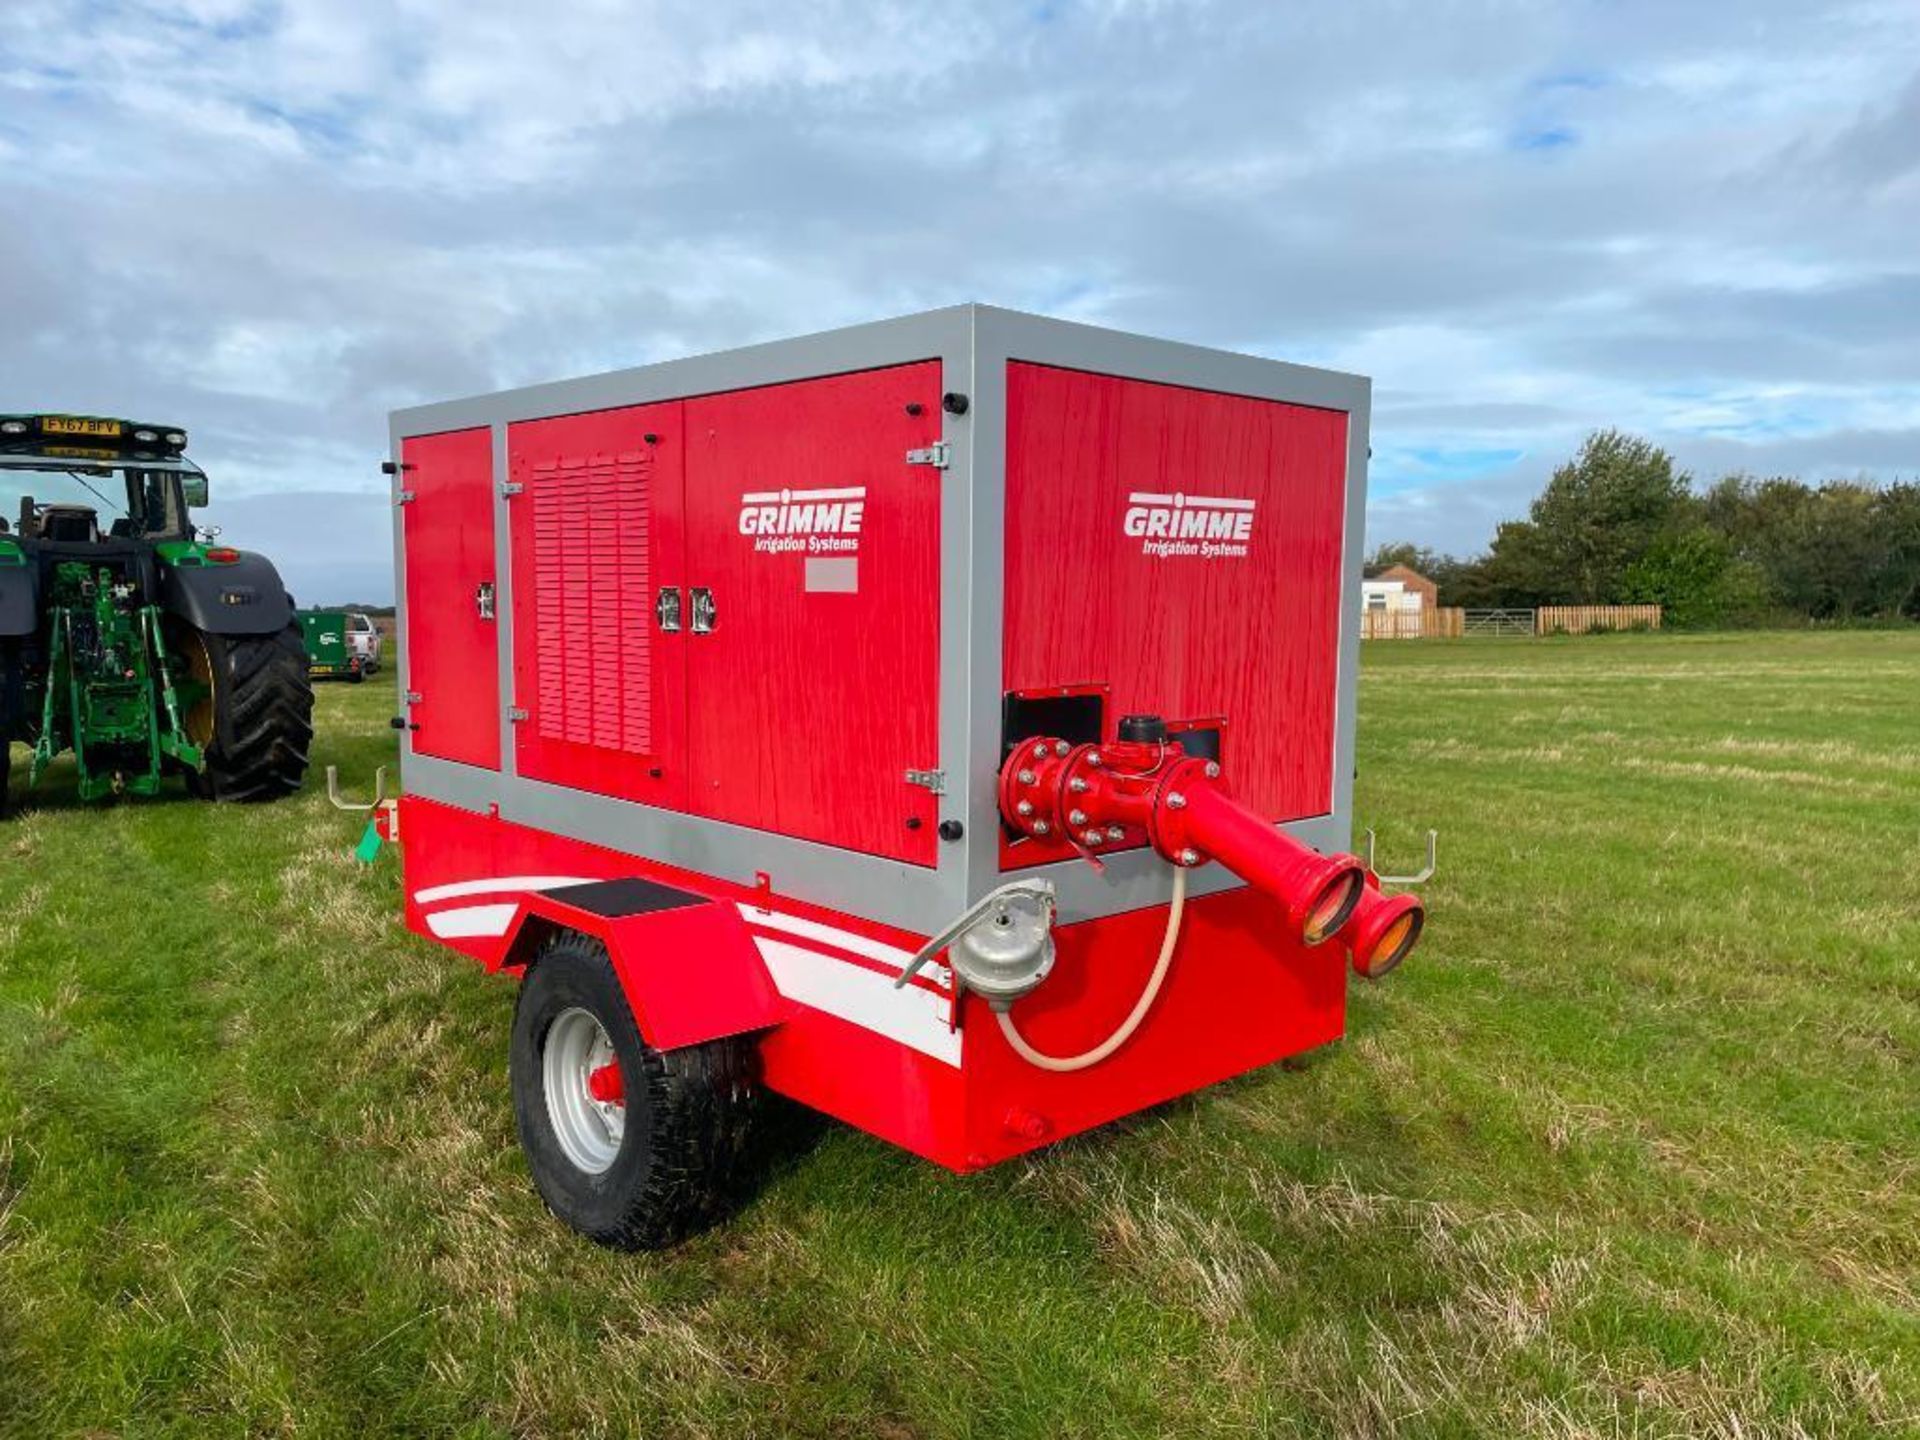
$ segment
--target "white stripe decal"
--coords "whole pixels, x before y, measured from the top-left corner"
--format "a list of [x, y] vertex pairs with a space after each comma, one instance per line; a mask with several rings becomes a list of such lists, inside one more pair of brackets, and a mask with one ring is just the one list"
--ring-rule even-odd
[[777, 989], [784, 997], [841, 1018], [956, 1068], [961, 1064], [961, 1033], [948, 1027], [949, 999], [915, 985], [897, 989], [887, 976], [784, 941], [755, 935], [754, 939]]
[[897, 973], [904, 970], [913, 958], [913, 952], [845, 930], [799, 917], [740, 903], [738, 907], [743, 918], [751, 924], [808, 939], [882, 963]]
[[461, 907], [435, 913], [425, 917], [428, 928], [437, 937], [446, 939], [488, 937], [501, 937], [506, 934], [520, 908], [517, 903]]
[[538, 891], [593, 882], [583, 877], [545, 876], [507, 876], [473, 880], [432, 887], [416, 892], [413, 898], [418, 905], [477, 895], [525, 891]]

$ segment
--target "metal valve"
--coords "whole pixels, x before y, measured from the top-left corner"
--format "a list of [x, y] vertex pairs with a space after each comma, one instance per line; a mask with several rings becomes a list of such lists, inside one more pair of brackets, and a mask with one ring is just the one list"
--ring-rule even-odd
[[942, 950], [948, 950], [948, 961], [957, 985], [981, 994], [995, 1011], [1004, 1011], [1042, 982], [1054, 966], [1056, 951], [1051, 931], [1055, 913], [1055, 892], [1049, 881], [1027, 880], [1014, 882], [991, 892], [920, 949], [893, 985], [901, 988]]

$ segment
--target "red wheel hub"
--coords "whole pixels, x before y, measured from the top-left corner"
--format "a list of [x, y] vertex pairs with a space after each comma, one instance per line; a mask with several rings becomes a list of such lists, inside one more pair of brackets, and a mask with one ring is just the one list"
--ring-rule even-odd
[[602, 1066], [592, 1071], [588, 1077], [587, 1088], [592, 1099], [600, 1103], [623, 1103], [625, 1097], [623, 1076], [618, 1062]]

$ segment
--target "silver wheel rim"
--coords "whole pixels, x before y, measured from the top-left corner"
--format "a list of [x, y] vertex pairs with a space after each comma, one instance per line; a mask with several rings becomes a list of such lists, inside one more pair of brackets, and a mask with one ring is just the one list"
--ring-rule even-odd
[[605, 1029], [591, 1012], [575, 1006], [560, 1014], [549, 1029], [543, 1054], [543, 1084], [550, 1123], [562, 1149], [572, 1164], [587, 1174], [601, 1174], [613, 1164], [623, 1141], [626, 1115], [624, 1103], [598, 1101], [591, 1093], [589, 1079], [594, 1072], [618, 1060]]

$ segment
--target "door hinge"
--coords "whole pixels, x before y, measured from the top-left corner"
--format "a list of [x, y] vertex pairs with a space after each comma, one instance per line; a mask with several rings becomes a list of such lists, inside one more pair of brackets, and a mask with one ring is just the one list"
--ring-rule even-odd
[[944, 795], [946, 791], [946, 778], [944, 770], [934, 769], [923, 770], [907, 769], [904, 777], [907, 784], [919, 786], [936, 795]]
[[924, 448], [906, 451], [905, 462], [910, 465], [928, 466], [942, 470], [949, 468], [951, 456], [950, 443], [943, 440]]
[[403, 489], [396, 493], [395, 500], [395, 505], [405, 505], [411, 503], [417, 498], [415, 491]]
[[503, 497], [510, 498], [524, 493], [524, 485], [519, 482], [502, 482], [500, 486], [500, 492]]
[[414, 705], [422, 703], [423, 697], [420, 692], [410, 690], [406, 693], [404, 698], [406, 703], [410, 705]]
[[515, 706], [507, 711], [509, 722], [517, 724], [527, 721], [530, 717], [527, 709]]

